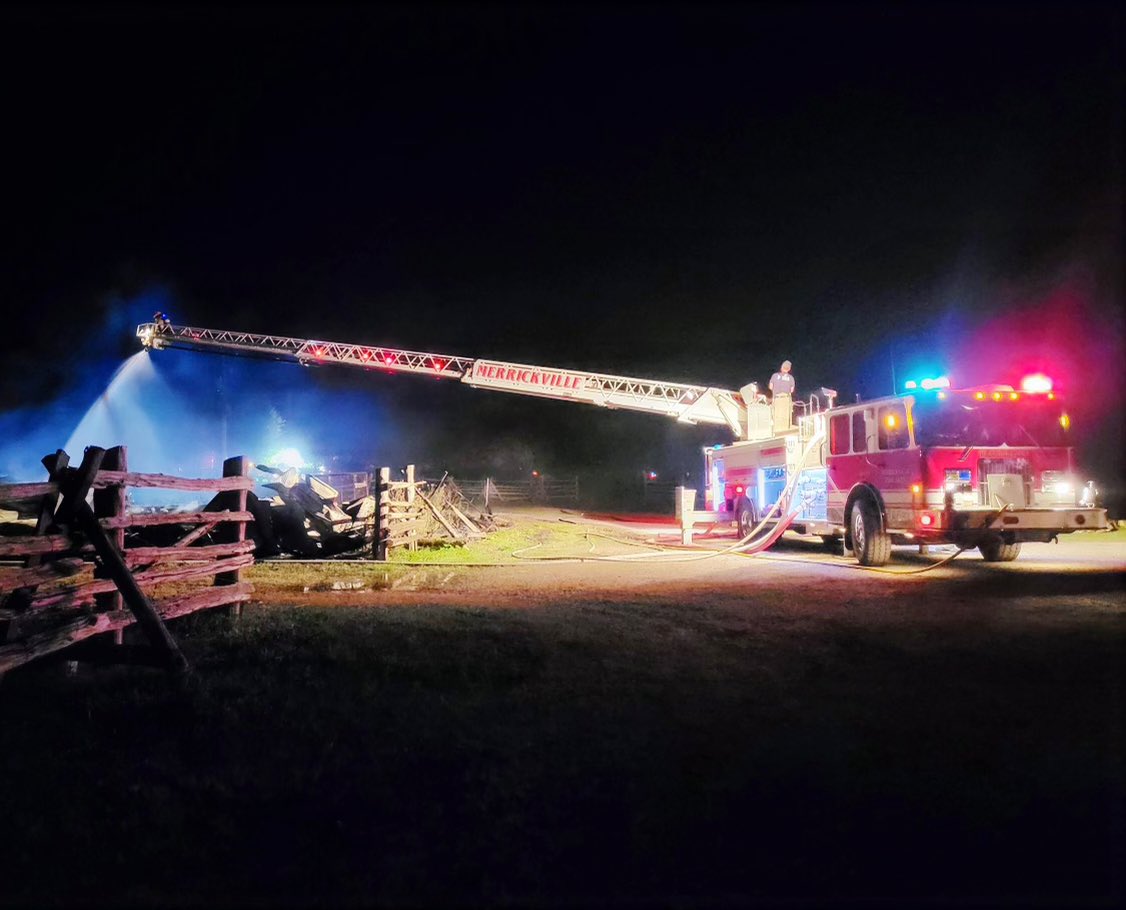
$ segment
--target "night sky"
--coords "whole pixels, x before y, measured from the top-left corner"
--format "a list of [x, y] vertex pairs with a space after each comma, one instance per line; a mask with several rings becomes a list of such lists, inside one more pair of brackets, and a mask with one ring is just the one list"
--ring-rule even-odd
[[[845, 396], [885, 394], [915, 370], [950, 370], [957, 382], [1014, 381], [1029, 364], [1060, 373], [1075, 404], [1082, 458], [1110, 484], [1122, 471], [1122, 18], [1112, 4], [1037, 4], [478, 7], [462, 5], [285, 10], [121, 7], [2, 13], [6, 237], [3, 245], [6, 309], [0, 408], [50, 403], [91, 356], [120, 361], [135, 351], [131, 325], [149, 318], [152, 288], [160, 288], [175, 322], [362, 342], [738, 387], [792, 359], [800, 390], [830, 384]], [[499, 464], [498, 443], [527, 453], [510, 460], [561, 471], [655, 466], [675, 471], [724, 431], [682, 428], [669, 421], [469, 390], [420, 379], [292, 369], [323, 389], [371, 402], [400, 441], [380, 454], [437, 465]], [[128, 325], [105, 347], [107, 319]]]

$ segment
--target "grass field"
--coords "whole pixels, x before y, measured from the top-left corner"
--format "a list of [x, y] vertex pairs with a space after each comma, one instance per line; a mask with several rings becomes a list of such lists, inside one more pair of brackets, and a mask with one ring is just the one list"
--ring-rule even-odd
[[[1114, 578], [1079, 579], [1072, 597], [1047, 600], [1028, 585], [1022, 608], [981, 596], [983, 582], [877, 582], [846, 572], [830, 606], [812, 604], [791, 563], [774, 563], [760, 592], [733, 587], [697, 597], [620, 588], [600, 596], [552, 587], [499, 602], [480, 587], [456, 596], [395, 588], [395, 579], [433, 571], [439, 582], [469, 568], [258, 565], [253, 573], [265, 599], [235, 623], [219, 612], [188, 617], [174, 628], [196, 672], [190, 688], [179, 694], [156, 672], [115, 668], [64, 675], [62, 665], [41, 664], [10, 675], [0, 687], [4, 781], [0, 902], [9, 905], [467, 905], [840, 903], [1108, 906], [1121, 897], [1123, 610], [1111, 607]], [[536, 527], [495, 544], [498, 558], [538, 541]], [[333, 582], [359, 582], [368, 592], [333, 601]], [[583, 544], [566, 529], [552, 546]]]
[[631, 545], [623, 535], [564, 521], [532, 520], [520, 520], [515, 526], [501, 529], [469, 544], [421, 547], [413, 552], [401, 548], [390, 551], [389, 562], [393, 564], [500, 564], [519, 563], [521, 556], [548, 557], [567, 557], [595, 552], [608, 555], [633, 551], [638, 544]]

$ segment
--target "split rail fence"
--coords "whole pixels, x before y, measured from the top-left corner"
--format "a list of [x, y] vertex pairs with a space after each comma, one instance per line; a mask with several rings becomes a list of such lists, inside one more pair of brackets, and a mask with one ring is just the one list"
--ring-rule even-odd
[[522, 503], [555, 503], [562, 502], [577, 503], [579, 496], [579, 482], [577, 476], [568, 478], [539, 477], [521, 481], [503, 482], [488, 477], [483, 480], [457, 481], [467, 497], [486, 506], [490, 506], [495, 503], [517, 504]]
[[[0, 538], [0, 674], [66, 647], [71, 659], [95, 662], [156, 664], [183, 675], [189, 667], [164, 621], [201, 610], [227, 606], [237, 616], [253, 587], [240, 579], [241, 570], [254, 564], [254, 541], [246, 539], [246, 525], [254, 519], [245, 504], [253, 486], [246, 458], [226, 459], [222, 478], [196, 479], [128, 471], [125, 446], [106, 450], [89, 446], [79, 467], [72, 468], [63, 449], [42, 459], [50, 478], [44, 483], [0, 485], [0, 503], [36, 516], [34, 526], [8, 524]], [[126, 490], [132, 487], [215, 493], [208, 507], [198, 512], [128, 512]], [[122, 632], [135, 624], [143, 630], [149, 646], [125, 645]], [[146, 545], [144, 533], [161, 533], [165, 545]]]

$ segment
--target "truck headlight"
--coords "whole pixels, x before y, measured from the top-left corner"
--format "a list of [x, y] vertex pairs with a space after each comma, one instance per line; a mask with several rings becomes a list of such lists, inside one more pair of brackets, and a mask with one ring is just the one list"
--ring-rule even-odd
[[1064, 472], [1060, 471], [1048, 470], [1041, 473], [1041, 491], [1048, 492], [1064, 495], [1071, 493], [1074, 488], [1070, 478]]
[[1047, 470], [1040, 473], [1040, 489], [1042, 494], [1049, 502], [1075, 504], [1077, 492], [1077, 485], [1074, 478], [1065, 472], [1056, 470]]

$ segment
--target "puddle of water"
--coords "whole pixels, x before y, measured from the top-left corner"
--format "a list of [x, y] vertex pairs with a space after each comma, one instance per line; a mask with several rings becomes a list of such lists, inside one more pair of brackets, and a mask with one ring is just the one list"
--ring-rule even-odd
[[319, 583], [303, 585], [303, 593], [324, 592], [349, 592], [391, 590], [406, 591], [446, 590], [458, 588], [460, 572], [443, 567], [426, 567], [413, 569], [396, 569], [379, 572], [368, 572], [363, 579], [326, 579]]

